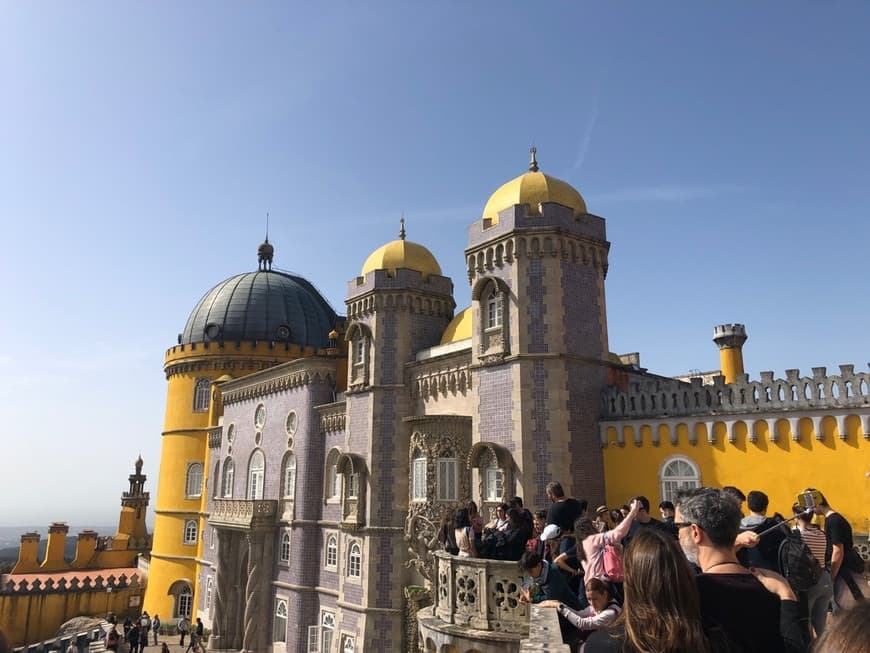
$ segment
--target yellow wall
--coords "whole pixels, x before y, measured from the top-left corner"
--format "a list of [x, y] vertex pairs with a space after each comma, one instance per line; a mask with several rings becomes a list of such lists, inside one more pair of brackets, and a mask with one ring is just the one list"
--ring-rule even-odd
[[121, 589], [108, 593], [104, 590], [51, 593], [0, 595], [0, 625], [13, 646], [20, 646], [29, 643], [33, 643], [54, 637], [60, 625], [76, 616], [91, 615], [104, 618], [109, 610], [123, 617], [129, 612], [138, 614], [138, 608], [128, 608], [130, 596], [141, 596], [142, 589], [137, 587]]
[[[763, 490], [770, 498], [769, 513], [778, 512], [789, 517], [798, 492], [810, 486], [822, 491], [833, 508], [845, 516], [857, 533], [868, 533], [870, 481], [866, 476], [870, 463], [870, 440], [864, 439], [859, 418], [851, 415], [846, 421], [848, 437], [841, 441], [834, 417], [827, 417], [822, 421], [823, 440], [816, 440], [810, 418], [802, 418], [799, 423], [800, 439], [796, 442], [792, 440], [788, 422], [782, 419], [776, 422], [777, 442], [770, 442], [767, 424], [761, 420], [758, 425], [758, 440], [749, 442], [747, 427], [752, 428], [752, 422], [738, 422], [734, 427], [737, 441], [729, 443], [724, 423], [714, 423], [715, 444], [708, 443], [706, 428], [698, 424], [697, 445], [688, 443], [688, 425], [677, 426], [678, 445], [671, 445], [669, 425], [652, 423], [651, 427], [641, 427], [642, 445], [634, 445], [634, 428], [625, 426], [625, 445], [618, 445], [615, 427], [607, 427], [607, 445], [604, 452], [606, 486], [608, 506], [623, 505], [631, 496], [644, 495], [649, 498], [655, 517], [660, 499], [659, 473], [663, 462], [672, 455], [685, 455], [700, 468], [701, 484], [708, 486], [734, 485], [746, 493], [752, 490]], [[652, 428], [659, 430], [659, 446], [652, 445]]]

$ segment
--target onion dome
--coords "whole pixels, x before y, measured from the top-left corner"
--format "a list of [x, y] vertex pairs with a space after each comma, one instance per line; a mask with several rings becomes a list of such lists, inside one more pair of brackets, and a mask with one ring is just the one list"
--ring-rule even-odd
[[363, 265], [360, 277], [376, 270], [387, 270], [392, 277], [398, 269], [404, 268], [419, 271], [425, 279], [431, 274], [440, 276], [442, 272], [440, 266], [434, 256], [425, 246], [406, 240], [403, 217], [398, 239], [385, 244], [370, 254]]
[[283, 272], [262, 269], [264, 261], [261, 261], [261, 270], [239, 274], [223, 281], [205, 293], [191, 312], [183, 332], [179, 336], [179, 345], [199, 342], [270, 341], [322, 348], [328, 345], [327, 335], [336, 323], [336, 313], [313, 285], [302, 277]]
[[527, 204], [531, 215], [540, 215], [539, 204], [547, 202], [554, 202], [572, 209], [575, 217], [588, 213], [585, 201], [578, 191], [566, 182], [540, 172], [536, 158], [536, 148], [532, 147], [529, 171], [502, 185], [491, 195], [484, 208], [482, 218], [491, 220], [490, 226], [498, 223], [498, 212], [517, 204]]
[[459, 313], [449, 322], [442, 335], [440, 342], [441, 346], [473, 337], [472, 336], [472, 307], [468, 307]]

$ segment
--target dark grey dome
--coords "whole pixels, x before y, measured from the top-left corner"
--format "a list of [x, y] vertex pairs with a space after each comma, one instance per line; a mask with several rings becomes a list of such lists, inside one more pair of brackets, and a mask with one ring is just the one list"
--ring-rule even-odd
[[261, 270], [236, 275], [215, 286], [202, 297], [191, 313], [179, 340], [180, 344], [214, 341], [271, 341], [323, 348], [328, 347], [328, 334], [335, 326], [337, 319], [336, 314], [319, 292], [305, 279], [282, 272]]

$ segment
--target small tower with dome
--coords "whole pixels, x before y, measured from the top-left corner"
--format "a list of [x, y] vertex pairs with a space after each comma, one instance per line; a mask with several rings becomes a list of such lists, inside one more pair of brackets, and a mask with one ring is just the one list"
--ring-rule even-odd
[[[532, 148], [528, 171], [500, 186], [487, 200], [480, 218], [469, 227], [469, 241], [465, 254], [472, 301], [469, 320], [463, 311], [444, 337], [472, 336], [472, 355], [478, 366], [479, 410], [473, 415], [475, 436], [483, 440], [498, 439], [512, 432], [519, 465], [524, 468], [524, 497], [530, 505], [546, 505], [545, 485], [549, 480], [560, 479], [573, 496], [603, 496], [604, 482], [596, 431], [591, 421], [597, 413], [609, 358], [604, 285], [609, 247], [603, 218], [590, 214], [582, 195], [568, 183], [540, 171], [536, 148]], [[504, 396], [511, 397], [510, 410], [505, 410]]]

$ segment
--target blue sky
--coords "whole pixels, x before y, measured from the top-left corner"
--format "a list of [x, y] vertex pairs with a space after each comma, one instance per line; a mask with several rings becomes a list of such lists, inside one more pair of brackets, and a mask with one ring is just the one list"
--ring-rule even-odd
[[467, 229], [497, 186], [524, 171], [532, 141], [543, 171], [569, 181], [582, 192], [592, 212], [605, 217], [612, 246], [607, 287], [611, 350], [641, 352], [642, 364], [663, 375], [718, 367], [718, 353], [710, 339], [714, 323], [739, 320], [747, 325], [746, 361], [749, 372], [867, 363], [866, 265], [870, 174], [870, 41], [870, 4], [854, 2], [611, 3], [450, 2], [210, 3], [0, 3], [0, 220], [2, 224], [0, 362], [3, 429], [0, 524], [45, 524], [57, 518], [83, 525], [114, 523], [126, 476], [140, 451], [155, 492], [165, 394], [162, 360], [201, 294], [224, 278], [254, 268], [268, 210], [277, 266], [307, 276], [342, 313], [345, 289], [371, 250], [395, 237], [403, 211], [410, 239], [429, 246], [455, 284], [458, 309], [470, 303], [462, 258]]

